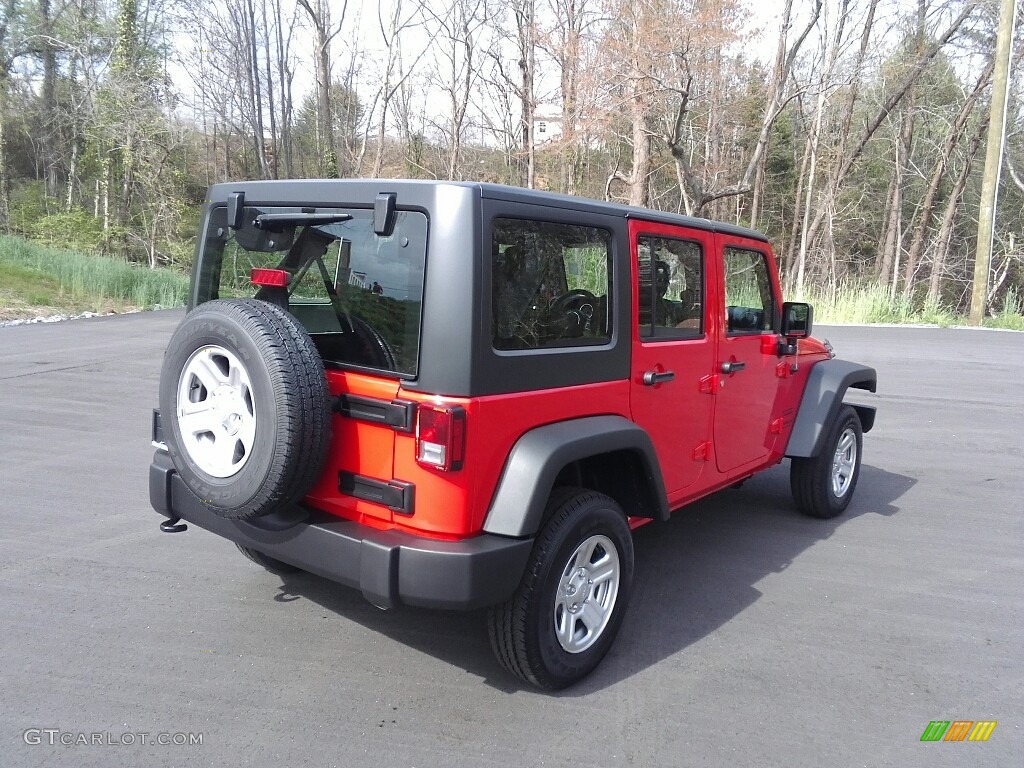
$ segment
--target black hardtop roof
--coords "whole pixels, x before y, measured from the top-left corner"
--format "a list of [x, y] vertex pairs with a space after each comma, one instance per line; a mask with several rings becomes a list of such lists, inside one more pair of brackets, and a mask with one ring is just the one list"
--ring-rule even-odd
[[211, 186], [208, 195], [209, 202], [225, 201], [230, 192], [240, 191], [261, 197], [260, 202], [313, 201], [338, 194], [341, 189], [356, 190], [356, 197], [369, 203], [378, 192], [396, 192], [401, 207], [403, 189], [449, 186], [476, 189], [485, 198], [582, 211], [683, 226], [768, 242], [765, 235], [753, 229], [718, 221], [563, 194], [483, 182], [394, 179], [301, 179], [297, 180], [269, 180], [220, 183]]

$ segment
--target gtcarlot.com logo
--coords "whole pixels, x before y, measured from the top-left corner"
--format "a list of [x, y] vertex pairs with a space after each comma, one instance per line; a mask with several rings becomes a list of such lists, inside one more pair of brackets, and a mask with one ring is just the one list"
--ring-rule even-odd
[[193, 746], [202, 745], [204, 734], [200, 733], [172, 732], [152, 732], [142, 731], [115, 733], [110, 731], [96, 732], [84, 732], [66, 731], [55, 728], [28, 728], [23, 733], [24, 744], [31, 745], [66, 746], [128, 746], [145, 745], [172, 746]]

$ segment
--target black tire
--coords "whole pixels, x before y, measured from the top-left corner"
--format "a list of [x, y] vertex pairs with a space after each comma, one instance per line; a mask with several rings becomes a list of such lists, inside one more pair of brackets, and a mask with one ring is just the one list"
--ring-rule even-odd
[[[173, 335], [165, 354], [161, 376], [160, 401], [166, 443], [174, 466], [187, 487], [210, 511], [225, 519], [243, 519], [262, 516], [294, 504], [304, 496], [321, 472], [329, 440], [328, 394], [323, 363], [305, 329], [292, 316], [272, 304], [254, 299], [232, 299], [206, 302], [188, 313]], [[200, 466], [184, 445], [178, 417], [178, 390], [184, 383], [186, 368], [194, 357], [218, 348], [232, 354], [250, 382], [244, 401], [253, 423], [251, 447], [237, 471], [228, 476], [211, 474]], [[199, 399], [212, 396], [195, 381], [192, 388], [200, 390]]]
[[[631, 533], [622, 509], [612, 498], [600, 493], [574, 488], [570, 493], [556, 492], [549, 503], [550, 517], [537, 538], [522, 581], [516, 592], [508, 602], [490, 609], [488, 616], [489, 637], [495, 655], [504, 668], [517, 677], [540, 688], [552, 690], [563, 688], [577, 682], [594, 670], [610, 648], [619, 630], [630, 596], [634, 557]], [[601, 630], [593, 633], [590, 646], [577, 652], [570, 652], [563, 647], [556, 633], [555, 624], [560, 614], [555, 602], [564, 575], [576, 569], [569, 567], [578, 548], [593, 537], [611, 542], [618, 560], [618, 590], [609, 603], [610, 616]], [[597, 586], [586, 595], [600, 600]], [[602, 545], [595, 550], [596, 555], [607, 556]]]
[[398, 365], [393, 350], [381, 334], [373, 327], [358, 317], [350, 316], [353, 330], [359, 341], [360, 346], [359, 363], [391, 371], [398, 371]]
[[244, 546], [240, 544], [235, 544], [240, 552], [247, 558], [271, 573], [280, 575], [294, 573], [302, 569], [292, 565], [275, 559], [259, 551]]
[[[863, 440], [861, 422], [855, 410], [847, 405], [843, 405], [826, 436], [822, 450], [818, 456], [809, 458], [792, 458], [791, 463], [791, 487], [794, 499], [800, 511], [809, 516], [826, 519], [838, 516], [847, 508], [853, 496], [860, 473]], [[848, 444], [851, 437], [855, 454], [852, 463], [852, 472], [840, 495], [833, 487], [833, 463], [837, 456], [840, 441], [845, 436]]]

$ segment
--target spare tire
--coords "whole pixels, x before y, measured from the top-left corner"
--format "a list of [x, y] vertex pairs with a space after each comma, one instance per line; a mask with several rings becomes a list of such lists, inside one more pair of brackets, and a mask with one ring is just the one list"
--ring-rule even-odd
[[329, 438], [328, 394], [323, 363], [308, 333], [290, 314], [272, 304], [254, 299], [231, 299], [205, 302], [188, 313], [173, 335], [165, 353], [160, 384], [160, 404], [165, 440], [174, 466], [187, 487], [210, 511], [226, 519], [244, 519], [265, 515], [296, 503], [307, 493], [322, 469]]

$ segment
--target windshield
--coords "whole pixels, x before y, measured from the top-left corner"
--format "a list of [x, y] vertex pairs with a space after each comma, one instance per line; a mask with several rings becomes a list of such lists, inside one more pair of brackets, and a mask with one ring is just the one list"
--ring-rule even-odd
[[[397, 211], [393, 233], [387, 237], [374, 234], [372, 210], [361, 209], [246, 206], [243, 229], [229, 230], [224, 206], [212, 209], [202, 259], [198, 299], [256, 297], [280, 305], [297, 318], [311, 335], [326, 365], [358, 366], [393, 372], [401, 376], [416, 376], [427, 230], [427, 217], [420, 212]], [[253, 268], [282, 270], [289, 273], [287, 288], [259, 287], [249, 282]]]

